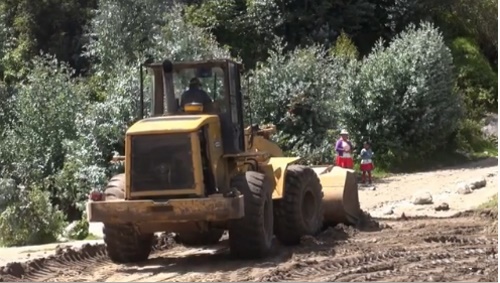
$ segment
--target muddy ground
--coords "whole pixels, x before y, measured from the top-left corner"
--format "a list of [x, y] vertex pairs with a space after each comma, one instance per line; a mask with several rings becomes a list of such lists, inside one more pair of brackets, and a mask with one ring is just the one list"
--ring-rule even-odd
[[216, 246], [195, 249], [176, 245], [166, 236], [146, 263], [127, 265], [112, 264], [107, 258], [101, 245], [88, 245], [79, 250], [60, 250], [54, 256], [25, 263], [10, 263], [0, 273], [4, 281], [80, 282], [93, 281], [118, 282], [155, 282], [170, 281], [179, 282], [254, 281], [267, 282], [290, 281], [310, 281], [314, 282], [335, 281], [404, 281], [435, 282], [446, 281], [479, 282], [497, 282], [498, 259], [497, 240], [497, 230], [491, 229], [491, 215], [478, 215], [474, 213], [467, 213], [455, 217], [443, 219], [407, 219], [389, 220], [377, 223], [373, 221], [363, 227], [355, 228], [341, 225], [327, 230], [316, 237], [304, 237], [302, 245], [292, 248], [287, 248], [276, 245], [272, 255], [267, 260], [255, 261], [234, 260], [230, 258], [225, 241]]
[[[361, 207], [376, 216], [382, 216], [381, 212], [384, 207], [390, 205], [394, 207], [393, 219], [375, 219], [366, 214], [362, 226], [354, 227], [341, 225], [328, 229], [316, 237], [305, 237], [301, 245], [293, 248], [281, 246], [276, 242], [271, 256], [264, 260], [256, 261], [237, 260], [230, 258], [225, 239], [217, 246], [190, 248], [175, 244], [168, 235], [160, 238], [149, 260], [141, 264], [125, 265], [114, 264], [106, 257], [103, 244], [86, 245], [82, 248], [58, 249], [53, 256], [49, 250], [43, 257], [26, 262], [12, 262], [0, 268], [0, 276], [3, 281], [76, 282], [81, 281], [134, 282], [189, 281], [193, 282], [236, 281], [313, 281], [317, 282], [332, 281], [427, 281], [498, 282], [498, 234], [496, 226], [497, 212], [488, 213], [462, 212], [472, 207], [476, 207], [498, 191], [497, 164], [490, 160], [463, 166], [422, 173], [391, 176], [381, 181], [375, 190], [360, 190]], [[434, 204], [421, 206], [409, 205], [406, 200], [414, 193], [424, 189], [433, 195], [435, 204], [444, 200], [449, 202], [451, 217], [433, 209]], [[454, 193], [457, 184], [477, 177], [487, 178], [487, 186], [466, 195]], [[411, 215], [425, 215], [417, 218], [407, 217]], [[13, 255], [11, 261], [21, 261]], [[0, 248], [0, 257], [5, 254]]]

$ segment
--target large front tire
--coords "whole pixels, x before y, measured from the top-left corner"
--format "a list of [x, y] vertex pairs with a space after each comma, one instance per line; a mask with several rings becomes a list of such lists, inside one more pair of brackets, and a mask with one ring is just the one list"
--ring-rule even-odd
[[298, 245], [302, 236], [309, 235], [315, 235], [319, 233], [323, 226], [323, 209], [322, 202], [323, 196], [322, 187], [318, 177], [312, 169], [306, 166], [298, 165], [290, 165], [286, 171], [284, 194], [282, 199], [276, 202], [275, 211], [275, 233], [278, 240], [285, 245]]
[[273, 228], [273, 212], [272, 187], [266, 175], [258, 172], [250, 171], [244, 174], [236, 175], [231, 181], [231, 186], [239, 191], [244, 197], [244, 207], [245, 215], [243, 218], [230, 221], [228, 226], [229, 234], [229, 242], [231, 254], [237, 258], [250, 259], [262, 258], [268, 255], [272, 248]]
[[[139, 262], [147, 260], [152, 250], [154, 236], [152, 233], [148, 234], [141, 234], [130, 224], [108, 224], [104, 223], [103, 233], [106, 246], [107, 254], [112, 261], [116, 263], [130, 263]], [[120, 199], [121, 200], [125, 199], [125, 174], [120, 174], [111, 178], [105, 190], [106, 200]]]

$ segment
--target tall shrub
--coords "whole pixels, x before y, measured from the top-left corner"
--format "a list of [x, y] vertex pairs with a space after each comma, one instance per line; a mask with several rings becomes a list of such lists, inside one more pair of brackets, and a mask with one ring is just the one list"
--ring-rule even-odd
[[282, 49], [271, 52], [269, 59], [265, 62], [258, 65], [251, 80], [249, 91], [251, 95], [251, 111], [254, 121], [260, 123], [274, 123], [279, 131], [275, 137], [276, 142], [286, 151], [291, 154], [303, 157], [309, 162], [332, 162], [332, 139], [331, 130], [337, 130], [338, 126], [340, 109], [345, 102], [339, 94], [338, 86], [343, 74], [343, 65], [339, 60], [327, 56], [326, 51], [317, 46], [313, 46], [305, 49], [297, 49], [289, 53], [283, 54]]
[[343, 116], [355, 140], [360, 141], [368, 139], [372, 141], [381, 160], [379, 160], [379, 165], [399, 164], [410, 158], [422, 158], [430, 154], [445, 144], [450, 135], [457, 127], [459, 119], [462, 115], [462, 100], [453, 90], [453, 82], [452, 57], [450, 51], [446, 46], [439, 30], [429, 23], [423, 23], [418, 27], [411, 25], [391, 42], [387, 48], [383, 47], [383, 43], [379, 42], [370, 55], [360, 62], [351, 64], [352, 74], [343, 84], [342, 88], [349, 100], [349, 107], [344, 109]]
[[476, 119], [482, 117], [485, 111], [498, 112], [498, 79], [496, 74], [486, 58], [482, 53], [478, 45], [474, 40], [467, 38], [457, 38], [451, 43], [451, 48], [456, 68], [457, 80], [457, 86], [464, 96], [466, 103], [469, 117]]

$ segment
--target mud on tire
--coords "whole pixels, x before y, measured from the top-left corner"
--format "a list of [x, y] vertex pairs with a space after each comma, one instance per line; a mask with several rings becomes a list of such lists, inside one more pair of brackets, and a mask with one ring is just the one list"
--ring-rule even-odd
[[243, 218], [230, 221], [228, 226], [229, 234], [229, 242], [231, 254], [237, 258], [250, 259], [262, 258], [268, 255], [272, 247], [273, 229], [273, 212], [272, 189], [271, 184], [264, 174], [257, 172], [249, 171], [244, 174], [236, 175], [231, 181], [231, 186], [243, 194], [245, 215]]
[[211, 230], [200, 232], [178, 233], [176, 233], [175, 237], [175, 241], [180, 244], [187, 246], [193, 246], [212, 245], [217, 244], [222, 236], [225, 230], [219, 229], [209, 229]]
[[[112, 261], [118, 263], [127, 263], [138, 262], [147, 260], [152, 250], [154, 235], [152, 234], [141, 234], [130, 224], [108, 224], [104, 223], [103, 233], [106, 246], [107, 254]], [[118, 174], [109, 181], [105, 190], [106, 200], [125, 199], [125, 174]]]
[[278, 240], [285, 245], [294, 245], [299, 244], [302, 236], [307, 235], [315, 235], [320, 232], [323, 226], [323, 209], [322, 202], [323, 196], [322, 187], [319, 179], [315, 172], [310, 168], [302, 165], [290, 165], [286, 171], [284, 194], [282, 199], [275, 202], [275, 233]]

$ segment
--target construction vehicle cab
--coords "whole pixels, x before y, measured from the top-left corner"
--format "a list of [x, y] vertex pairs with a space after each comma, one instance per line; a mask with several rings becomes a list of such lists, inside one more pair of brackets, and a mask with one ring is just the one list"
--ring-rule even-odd
[[[240, 77], [244, 66], [232, 60], [218, 60], [191, 62], [179, 62], [174, 64], [168, 60], [158, 63], [144, 64], [153, 75], [152, 90], [152, 116], [189, 115], [206, 114], [217, 115], [221, 121], [221, 127], [224, 132], [224, 152], [230, 152], [234, 153], [244, 151], [243, 97], [241, 90]], [[183, 92], [193, 78], [201, 82], [201, 89], [209, 95], [212, 101], [209, 105], [202, 105], [198, 102], [181, 105]]]
[[[243, 97], [241, 89], [242, 65], [231, 60], [220, 60], [189, 62], [172, 62], [168, 60], [143, 65], [152, 76], [151, 100], [151, 116], [143, 119], [144, 97], [141, 90], [141, 119], [127, 130], [125, 140], [125, 172], [111, 178], [103, 193], [93, 192], [87, 205], [87, 214], [90, 222], [104, 222], [104, 239], [109, 257], [116, 262], [133, 262], [147, 259], [152, 249], [153, 232], [176, 232], [178, 242], [187, 245], [204, 245], [217, 243], [226, 229], [229, 233], [230, 250], [233, 255], [243, 258], [259, 258], [267, 255], [270, 251], [273, 236], [286, 245], [299, 244], [301, 236], [317, 234], [323, 226], [324, 213], [322, 185], [320, 179], [329, 180], [333, 177], [319, 174], [313, 168], [293, 164], [299, 157], [285, 157], [279, 147], [267, 138], [269, 133], [252, 127], [244, 128]], [[208, 103], [195, 101], [181, 103], [183, 91], [193, 78], [197, 78], [212, 101]], [[342, 197], [347, 172], [333, 188], [337, 191], [336, 198], [340, 197], [335, 215], [345, 207]], [[141, 84], [144, 78], [141, 66]]]

